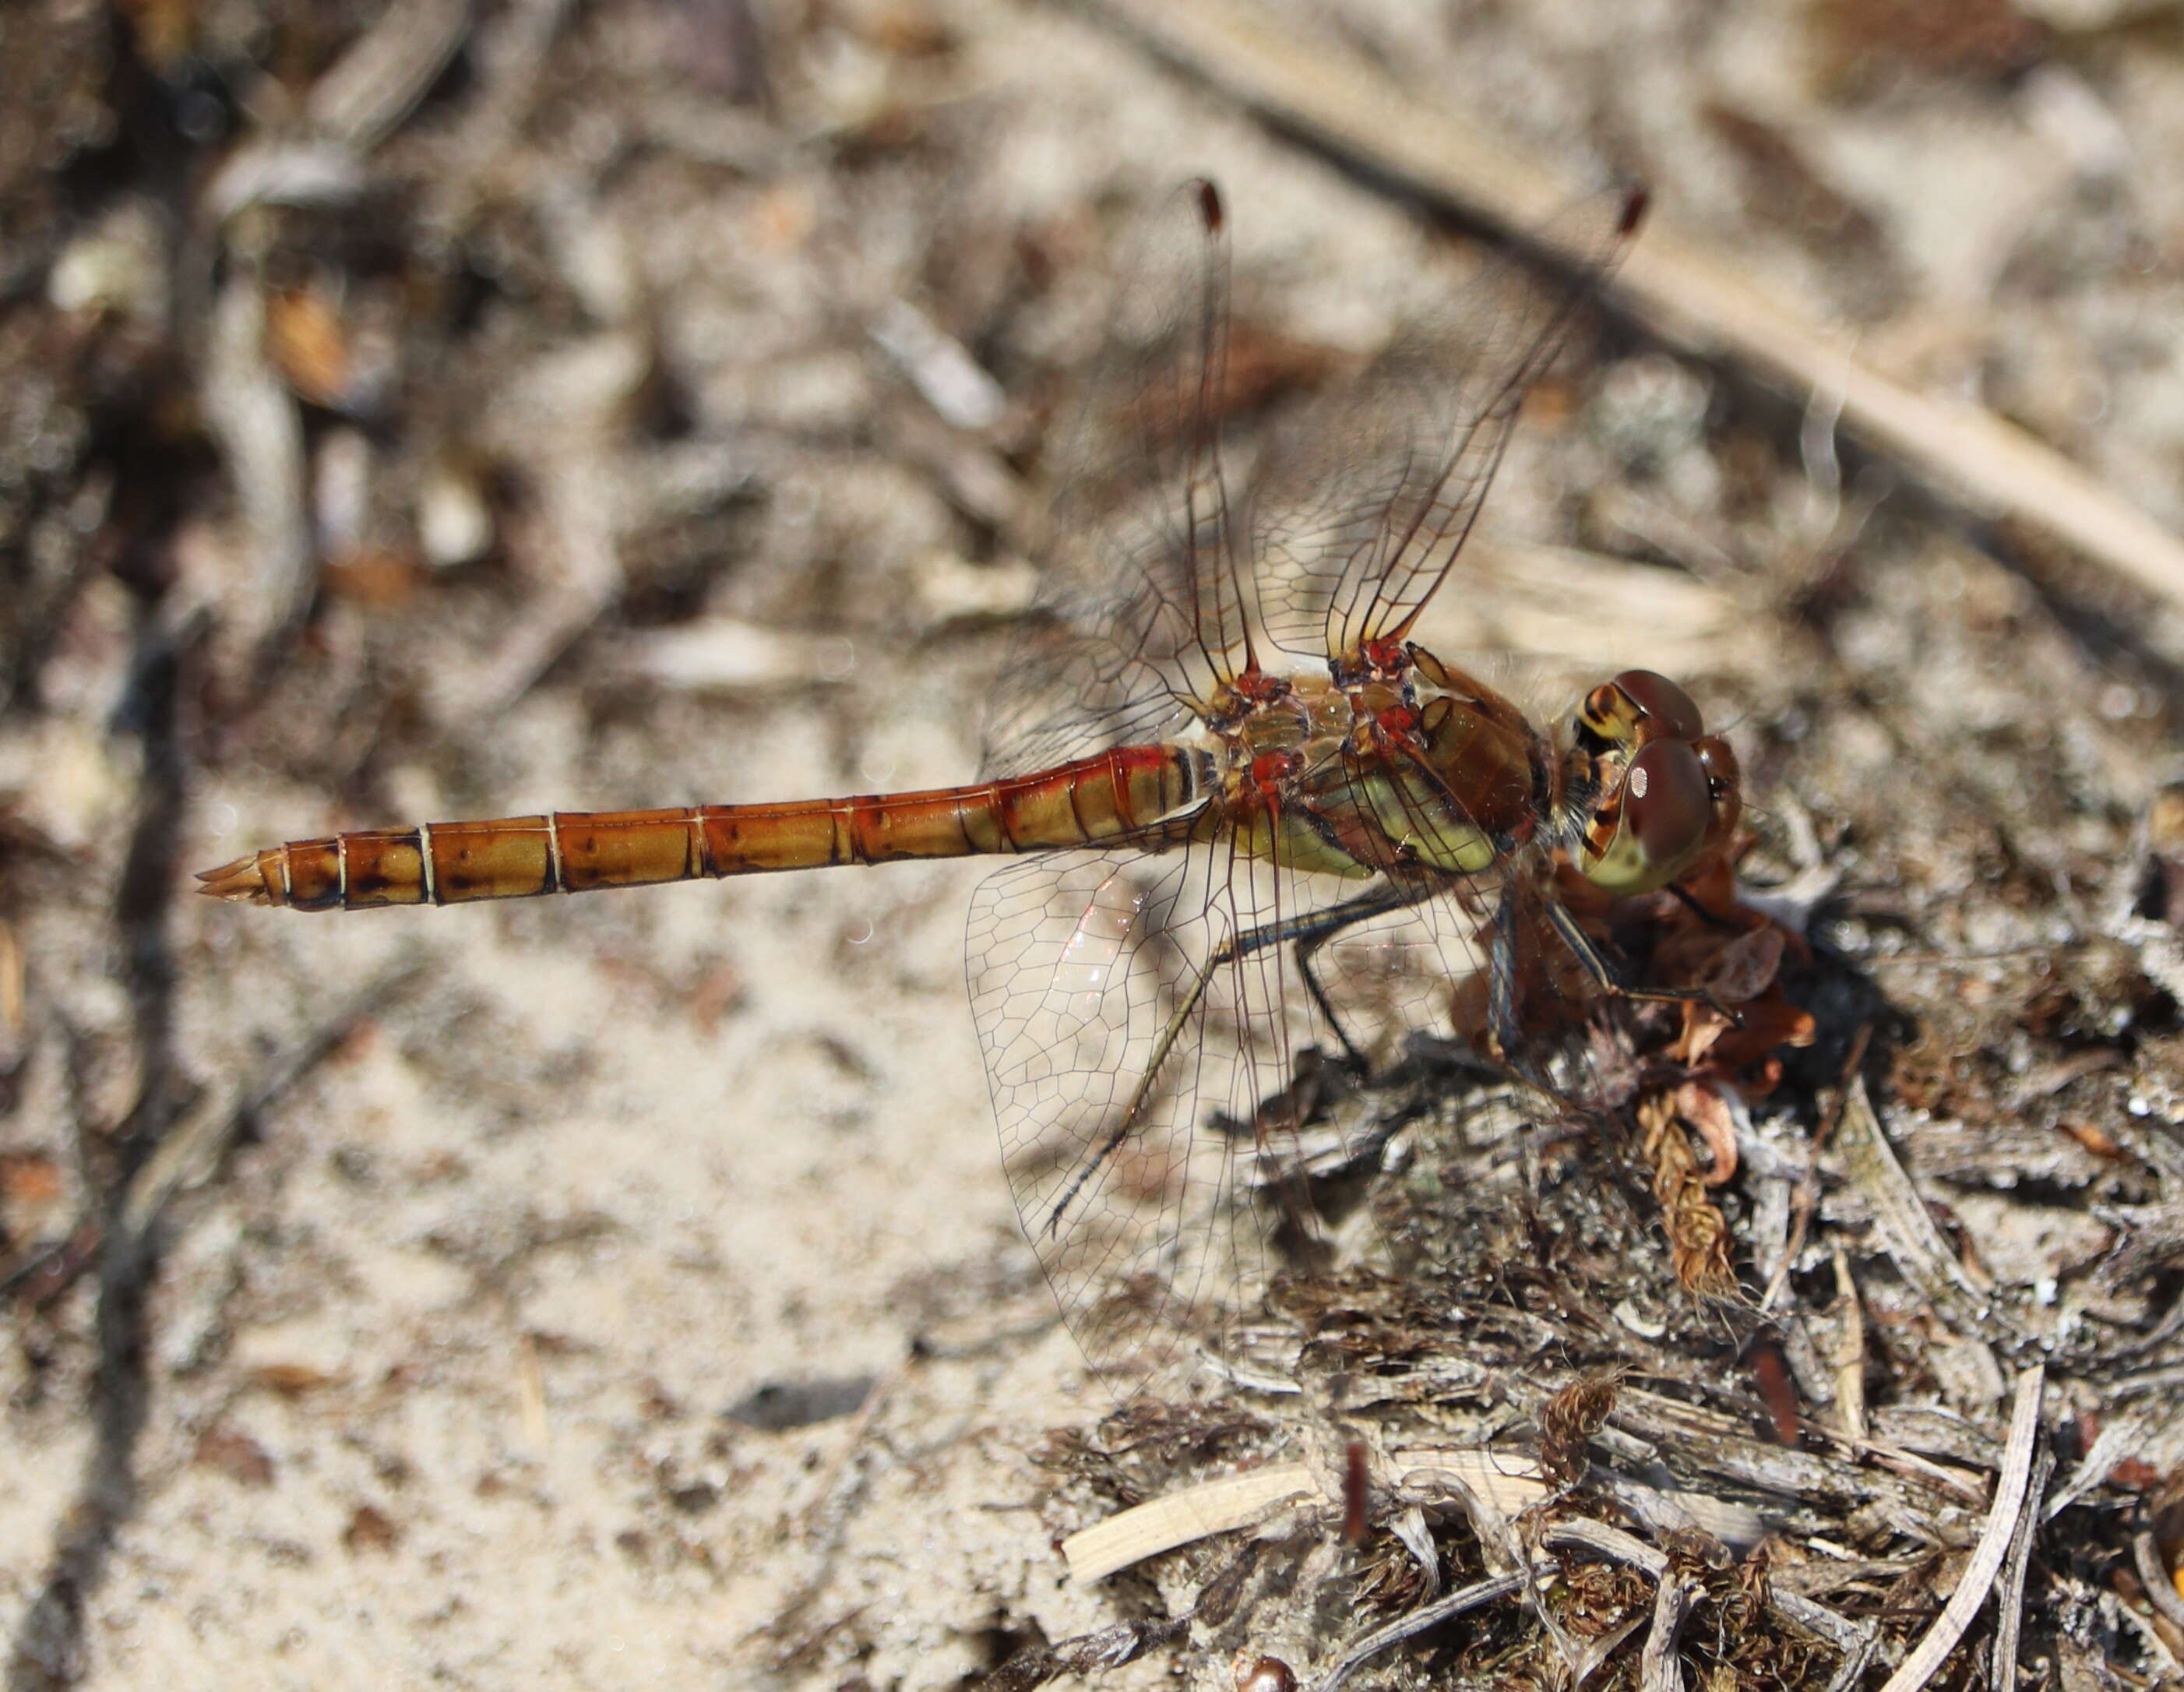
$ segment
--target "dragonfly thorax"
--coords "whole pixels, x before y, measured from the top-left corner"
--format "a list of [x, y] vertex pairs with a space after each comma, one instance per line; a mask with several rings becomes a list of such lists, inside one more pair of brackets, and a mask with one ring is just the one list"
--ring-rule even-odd
[[1496, 692], [1424, 653], [1396, 647], [1395, 661], [1279, 677], [1254, 670], [1231, 684], [1201, 715], [1198, 738], [1217, 768], [1217, 810], [1246, 851], [1300, 868], [1357, 878], [1413, 868], [1476, 875], [1535, 835], [1552, 817], [1552, 745]]

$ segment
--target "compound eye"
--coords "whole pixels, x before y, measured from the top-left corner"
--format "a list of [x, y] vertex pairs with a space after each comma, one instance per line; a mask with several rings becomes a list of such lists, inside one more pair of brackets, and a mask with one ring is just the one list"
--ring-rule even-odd
[[1633, 840], [1644, 863], [1658, 868], [1680, 865], [1706, 838], [1714, 813], [1709, 772], [1697, 752], [1680, 740], [1663, 740], [1643, 747], [1631, 761], [1624, 783], [1624, 834]]
[[1685, 740], [1696, 740], [1704, 734], [1702, 718], [1694, 701], [1678, 684], [1658, 673], [1645, 670], [1630, 670], [1617, 676], [1613, 683], [1643, 712], [1650, 726], [1640, 737], [1648, 741], [1666, 735]]
[[1732, 749], [1725, 740], [1713, 737], [1704, 737], [1691, 744], [1707, 774], [1713, 813], [1708, 839], [1710, 846], [1718, 846], [1727, 840], [1741, 818], [1741, 768]]
[[1641, 893], [1660, 888], [1686, 871], [1708, 844], [1724, 839], [1735, 819], [1737, 801], [1732, 791], [1725, 805], [1714, 796], [1708, 767], [1693, 746], [1680, 740], [1663, 738], [1641, 747], [1630, 761], [1620, 784], [1596, 818], [1596, 825], [1614, 813], [1613, 835], [1597, 855], [1580, 866], [1591, 882], [1618, 896]]
[[1735, 798], [1741, 793], [1741, 767], [1732, 748], [1726, 740], [1714, 737], [1702, 737], [1690, 743], [1707, 773], [1716, 802], [1725, 797]]

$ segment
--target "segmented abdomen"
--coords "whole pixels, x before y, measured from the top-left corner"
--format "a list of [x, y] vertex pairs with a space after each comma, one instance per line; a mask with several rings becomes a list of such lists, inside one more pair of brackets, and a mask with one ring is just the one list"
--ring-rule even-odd
[[212, 896], [312, 911], [517, 897], [817, 867], [1065, 848], [1126, 840], [1189, 814], [1206, 803], [1209, 787], [1206, 755], [1176, 746], [1124, 747], [1039, 773], [994, 783], [921, 792], [742, 806], [705, 806], [615, 812], [566, 812], [360, 832], [284, 844], [199, 874]]

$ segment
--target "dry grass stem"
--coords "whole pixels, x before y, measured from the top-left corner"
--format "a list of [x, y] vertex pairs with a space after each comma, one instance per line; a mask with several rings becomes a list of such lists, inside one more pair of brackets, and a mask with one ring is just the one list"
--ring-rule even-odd
[[2041, 1400], [2045, 1384], [2045, 1366], [2035, 1364], [2019, 1378], [2008, 1444], [1987, 1522], [1940, 1617], [1884, 1686], [1883, 1692], [1918, 1692], [1944, 1667], [1987, 1596], [2019, 1529], [2020, 1516], [2038, 1513], [2040, 1499], [2028, 1495], [2039, 1434]]

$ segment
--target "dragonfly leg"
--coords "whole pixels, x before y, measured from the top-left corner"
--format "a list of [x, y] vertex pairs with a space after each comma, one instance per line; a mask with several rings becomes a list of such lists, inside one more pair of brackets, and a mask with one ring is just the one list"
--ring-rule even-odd
[[1362, 1075], [1369, 1069], [1365, 1055], [1344, 1027], [1311, 961], [1320, 943], [1329, 935], [1318, 941], [1301, 941], [1297, 942], [1295, 959], [1299, 973], [1318, 1012], [1342, 1049], [1345, 1063], [1354, 1071]]
[[[1488, 1031], [1497, 1049], [1500, 1060], [1533, 1087], [1567, 1105], [1574, 1103], [1545, 1069], [1529, 1059], [1518, 1013], [1517, 930], [1521, 907], [1518, 899], [1505, 893], [1496, 907], [1491, 941], [1488, 948]], [[1590, 973], [1612, 987], [1605, 961], [1591, 949], [1588, 939], [1578, 930], [1573, 945]], [[1557, 919], [1564, 914], [1559, 906], [1550, 900], [1548, 908]]]
[[[1534, 1060], [1523, 1037], [1518, 1010], [1517, 948], [1518, 924], [1522, 907], [1518, 899], [1506, 894], [1496, 904], [1488, 956], [1488, 1032], [1497, 1050], [1498, 1060], [1529, 1085], [1577, 1114], [1583, 1113], [1585, 1102], [1557, 1083], [1551, 1072]], [[1619, 994], [1624, 991], [1589, 940], [1574, 923], [1564, 928], [1568, 913], [1551, 899], [1546, 905], [1557, 928], [1587, 970], [1605, 991]]]
[[1360, 923], [1423, 901], [1435, 891], [1429, 885], [1411, 886], [1390, 879], [1300, 924], [1289, 924], [1298, 931], [1283, 936], [1295, 941], [1297, 969], [1318, 1012], [1337, 1039], [1348, 1064], [1360, 1075], [1368, 1073], [1370, 1065], [1362, 1051], [1346, 1031], [1313, 963], [1315, 953], [1344, 930]]
[[1702, 1004], [1736, 1027], [1743, 1026], [1742, 1018], [1734, 1008], [1724, 1003], [1712, 990], [1705, 988], [1633, 988], [1622, 983], [1572, 914], [1559, 902], [1550, 901], [1547, 907], [1551, 922], [1570, 951], [1604, 993], [1634, 1002]]
[[1065, 1188], [1050, 1211], [1045, 1230], [1050, 1236], [1058, 1233], [1063, 1218], [1078, 1194], [1133, 1133], [1162, 1069], [1220, 966], [1243, 954], [1235, 948], [1240, 942], [1232, 941], [1216, 950], [1199, 970], [1162, 1030], [1134, 1090], [1114, 1125]]
[[1710, 911], [1681, 884], [1671, 883], [1665, 890], [1694, 915], [1713, 929], [1726, 931], [1735, 930], [1738, 925]]
[[1050, 1209], [1045, 1229], [1054, 1234], [1076, 1197], [1134, 1132], [1160, 1075], [1215, 976], [1221, 968], [1279, 944], [1295, 942], [1299, 969], [1315, 1003], [1341, 1044], [1346, 1060], [1362, 1074], [1369, 1065], [1344, 1029], [1311, 964], [1311, 954], [1335, 935], [1356, 924], [1416, 902], [1430, 895], [1430, 887], [1412, 888], [1393, 880], [1308, 917], [1285, 919], [1245, 930], [1215, 949], [1195, 974], [1161, 1034], [1134, 1090], [1114, 1125]]

